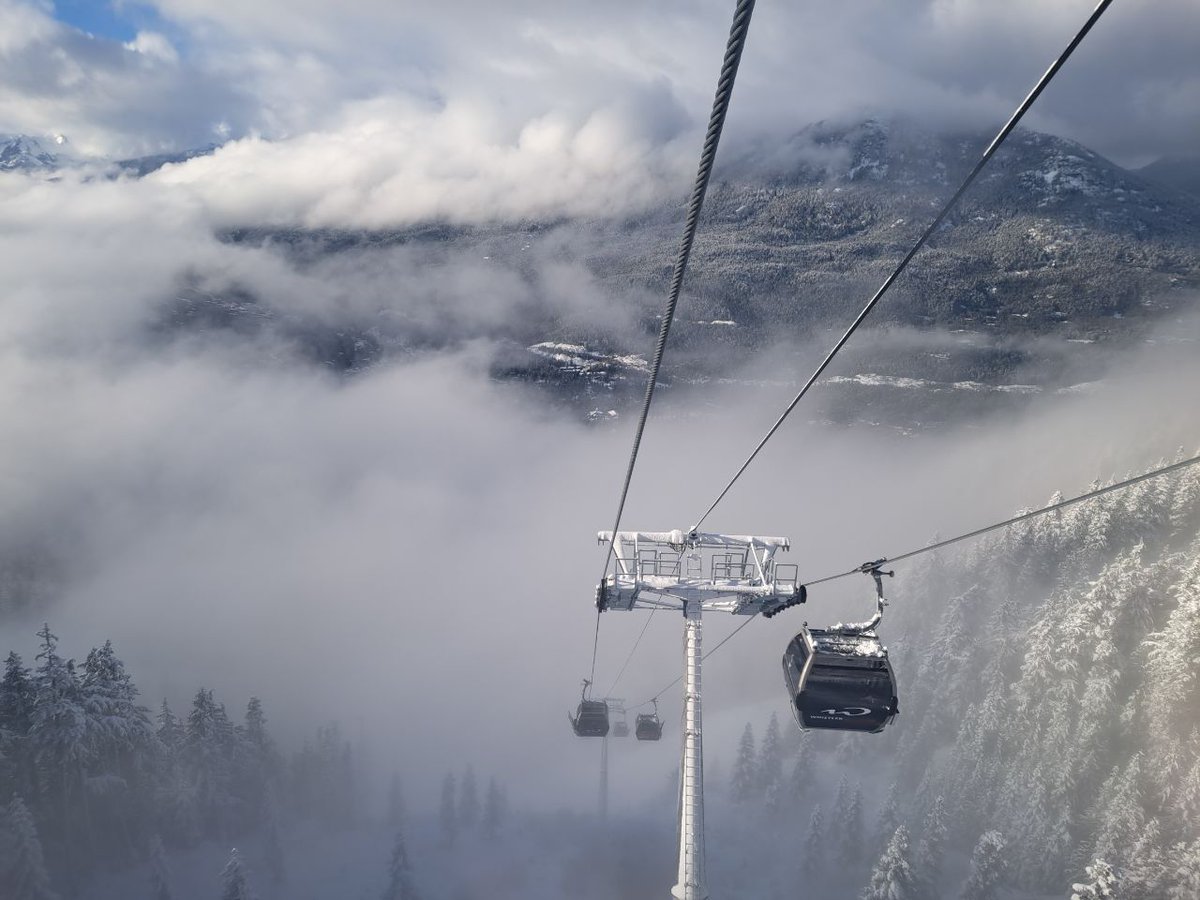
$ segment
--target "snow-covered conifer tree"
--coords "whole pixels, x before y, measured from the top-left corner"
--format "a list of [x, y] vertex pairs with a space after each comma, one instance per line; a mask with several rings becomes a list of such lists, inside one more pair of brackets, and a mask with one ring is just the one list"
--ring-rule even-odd
[[1190, 467], [1178, 475], [1178, 481], [1168, 514], [1173, 531], [1177, 534], [1189, 533], [1194, 534], [1196, 530], [1195, 525], [1197, 516], [1200, 511], [1200, 467]]
[[159, 827], [171, 840], [182, 843], [190, 843], [198, 837], [199, 825], [195, 791], [190, 777], [186, 774], [183, 759], [185, 736], [183, 726], [164, 698], [156, 722], [156, 734], [159, 757], [154, 773], [155, 782], [154, 801]]
[[183, 759], [203, 831], [209, 836], [220, 837], [228, 833], [234, 826], [237, 814], [242, 805], [233, 792], [237, 749], [236, 733], [222, 705], [216, 702], [210, 689], [200, 688], [195, 696], [187, 721], [183, 749]]
[[4, 675], [0, 682], [0, 792], [0, 798], [15, 793], [25, 796], [34, 796], [35, 784], [34, 762], [29, 735], [32, 726], [35, 697], [35, 690], [30, 670], [26, 668], [19, 654], [11, 652], [6, 659]]
[[864, 865], [864, 836], [862, 786], [856, 785], [853, 790], [845, 790], [843, 799], [843, 790], [839, 787], [839, 796], [838, 807], [835, 811], [834, 828], [839, 840], [838, 859], [846, 870], [853, 871]]
[[393, 773], [390, 781], [387, 800], [387, 824], [394, 828], [399, 828], [404, 825], [406, 817], [405, 803], [400, 779], [398, 773]]
[[81, 685], [81, 696], [89, 721], [94, 759], [114, 772], [121, 772], [128, 763], [130, 755], [145, 748], [153, 733], [148, 710], [135, 702], [139, 692], [125, 669], [123, 661], [116, 656], [110, 640], [101, 647], [90, 651], [84, 664]]
[[159, 712], [156, 718], [156, 735], [162, 748], [171, 756], [177, 756], [183, 743], [184, 732], [180, 722], [170, 708], [165, 697], [161, 704]]
[[922, 894], [927, 897], [937, 897], [945, 853], [945, 844], [948, 832], [944, 797], [939, 794], [935, 799], [923, 823], [914, 861], [914, 871], [922, 890]]
[[750, 801], [754, 795], [757, 780], [755, 750], [755, 741], [751, 725], [747, 722], [741, 738], [731, 777], [731, 799], [736, 803], [742, 804]]
[[80, 695], [85, 717], [88, 751], [85, 786], [90, 794], [86, 808], [93, 827], [92, 844], [101, 856], [111, 861], [118, 858], [132, 859], [141, 841], [132, 829], [144, 818], [141, 813], [152, 792], [146, 776], [152, 753], [156, 751], [154, 731], [148, 710], [136, 702], [138, 691], [120, 658], [116, 656], [110, 640], [103, 645], [90, 651], [82, 668]]
[[4, 810], [0, 839], [7, 845], [0, 857], [0, 894], [7, 900], [58, 900], [58, 895], [51, 890], [41, 845], [33, 818], [21, 797], [15, 795]]
[[777, 821], [783, 816], [787, 807], [785, 789], [781, 780], [772, 778], [765, 783], [762, 805], [765, 816], [770, 820]]
[[756, 769], [757, 791], [765, 798], [771, 791], [778, 795], [782, 788], [783, 780], [783, 749], [777, 713], [772, 712], [761, 746]]
[[889, 840], [883, 853], [873, 870], [867, 887], [861, 896], [863, 900], [914, 900], [919, 894], [909, 858], [910, 848], [909, 834], [906, 827], [901, 825], [895, 831]]
[[[1184, 777], [1183, 782], [1174, 805], [1180, 819], [1195, 831], [1200, 828], [1200, 756], [1198, 754]], [[1200, 728], [1194, 730], [1191, 740], [1191, 747], [1200, 747]]]
[[77, 862], [81, 845], [80, 832], [86, 834], [90, 827], [86, 814], [79, 814], [85, 769], [91, 757], [88, 739], [87, 716], [82, 703], [80, 683], [72, 662], [62, 659], [57, 652], [57, 638], [45, 624], [38, 634], [43, 644], [37, 658], [40, 663], [34, 674], [35, 700], [30, 731], [30, 746], [40, 774], [43, 809], [48, 811], [42, 825], [50, 824], [45, 837], [61, 849], [63, 864], [69, 868]]
[[997, 831], [987, 831], [982, 834], [977, 843], [972, 855], [970, 873], [960, 892], [960, 900], [994, 900], [999, 896], [1000, 884], [1004, 876], [1006, 865], [1005, 849], [1006, 845], [1003, 835]]
[[1140, 784], [1141, 770], [1141, 754], [1136, 752], [1125, 767], [1115, 769], [1101, 789], [1098, 804], [1098, 814], [1099, 828], [1093, 850], [1093, 858], [1120, 864], [1125, 862], [1125, 852], [1131, 848], [1141, 834], [1145, 826]]
[[800, 804], [806, 796], [809, 790], [813, 772], [812, 763], [812, 750], [811, 743], [803, 736], [795, 755], [789, 778], [788, 802], [794, 804]]
[[328, 823], [343, 827], [351, 825], [356, 817], [357, 795], [354, 756], [350, 743], [343, 739], [339, 724], [335, 722], [317, 729], [315, 745], [310, 748], [306, 771], [313, 811]]
[[1149, 649], [1147, 666], [1148, 708], [1151, 729], [1159, 741], [1165, 744], [1172, 737], [1186, 739], [1194, 726], [1194, 718], [1178, 715], [1180, 710], [1197, 708], [1200, 704], [1200, 677], [1196, 676], [1191, 662], [1200, 656], [1200, 559], [1189, 565], [1174, 588], [1177, 605], [1171, 612], [1163, 629], [1147, 636], [1143, 644]]
[[251, 697], [247, 705], [244, 725], [235, 741], [236, 779], [235, 791], [244, 803], [251, 823], [266, 825], [269, 814], [268, 799], [281, 777], [282, 759], [266, 727], [267, 720], [261, 701], [258, 697]]
[[164, 848], [160, 837], [156, 834], [151, 837], [149, 845], [149, 855], [151, 900], [174, 900], [174, 893], [172, 887], [172, 879]]
[[1095, 860], [1092, 864], [1086, 867], [1086, 877], [1083, 882], [1072, 884], [1071, 900], [1117, 900], [1118, 878], [1112, 867], [1106, 862], [1102, 860]]
[[21, 656], [15, 652], [10, 652], [5, 661], [4, 675], [0, 680], [0, 729], [18, 734], [25, 734], [29, 730], [34, 699], [34, 686], [29, 669], [24, 666]]
[[1154, 900], [1164, 895], [1167, 875], [1167, 867], [1160, 824], [1158, 818], [1151, 818], [1143, 829], [1141, 835], [1125, 855], [1126, 864], [1122, 881], [1124, 900]]
[[970, 612], [985, 600], [978, 586], [972, 586], [967, 592], [951, 599], [946, 603], [937, 629], [920, 664], [917, 676], [918, 689], [914, 698], [915, 707], [912, 711], [922, 727], [912, 733], [916, 743], [909, 751], [924, 759], [936, 744], [951, 735], [962, 719], [962, 710], [973, 698], [969, 692], [973, 682], [969, 676], [971, 660], [975, 658], [978, 638], [970, 620]]
[[475, 774], [472, 766], [468, 765], [462, 779], [459, 795], [458, 812], [458, 820], [460, 828], [464, 831], [474, 831], [479, 822], [480, 810], [480, 804]]
[[806, 879], [819, 882], [827, 870], [829, 843], [820, 803], [814, 805], [803, 845], [803, 857], [801, 870]]
[[899, 808], [899, 783], [894, 781], [878, 814], [872, 837], [871, 845], [875, 854], [882, 853], [890, 841], [896, 830], [902, 824]]
[[278, 885], [286, 881], [286, 866], [280, 837], [279, 813], [274, 784], [268, 781], [263, 798], [263, 808], [264, 856], [273, 881]]
[[222, 886], [221, 900], [256, 900], [255, 894], [250, 889], [245, 868], [238, 850], [234, 848], [227, 863], [221, 872]]
[[266, 785], [275, 782], [279, 777], [281, 765], [280, 753], [266, 727], [267, 720], [261, 700], [257, 697], [251, 697], [247, 705], [243, 733], [245, 743], [248, 747], [252, 773], [260, 792], [265, 790]]
[[453, 773], [447, 773], [443, 781], [441, 794], [440, 825], [443, 844], [449, 847], [453, 846], [456, 841], [458, 833], [457, 807], [456, 800], [456, 780]]
[[504, 802], [501, 790], [493, 776], [489, 781], [485, 798], [482, 822], [483, 831], [487, 838], [492, 839], [497, 838], [503, 822]]
[[1170, 891], [1167, 900], [1193, 900], [1200, 895], [1200, 837], [1188, 844], [1179, 843], [1175, 848], [1172, 855], [1174, 859], [1173, 871], [1169, 872]]
[[389, 866], [389, 880], [380, 900], [417, 900], [418, 895], [414, 883], [405, 840], [403, 832], [397, 831]]

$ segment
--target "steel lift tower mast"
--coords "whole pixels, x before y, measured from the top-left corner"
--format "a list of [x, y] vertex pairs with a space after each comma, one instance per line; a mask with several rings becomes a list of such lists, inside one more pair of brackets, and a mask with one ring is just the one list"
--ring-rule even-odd
[[668, 532], [600, 532], [599, 542], [613, 544], [614, 571], [596, 588], [598, 610], [671, 609], [684, 613], [684, 696], [680, 774], [678, 880], [671, 893], [676, 900], [705, 900], [708, 896], [705, 872], [702, 721], [701, 708], [702, 612], [723, 612], [738, 615], [769, 614], [804, 601], [796, 565], [776, 563], [774, 556], [790, 547], [788, 538], [730, 535], [679, 530]]

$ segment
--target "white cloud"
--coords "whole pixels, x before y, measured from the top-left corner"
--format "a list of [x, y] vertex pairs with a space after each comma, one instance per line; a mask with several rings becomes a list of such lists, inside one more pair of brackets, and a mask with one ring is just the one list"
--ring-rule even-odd
[[[202, 4], [161, 5], [189, 28], [177, 61], [149, 51], [85, 42], [24, 4], [0, 4], [1, 117], [25, 127], [87, 135], [96, 149], [179, 141], [225, 121], [235, 134], [277, 128], [138, 182], [0, 178], [5, 227], [0, 252], [7, 287], [0, 297], [1, 537], [44, 536], [65, 563], [65, 601], [52, 612], [66, 647], [112, 638], [149, 694], [179, 700], [206, 682], [234, 705], [258, 690], [279, 728], [311, 725], [313, 717], [368, 718], [388, 696], [379, 728], [407, 748], [409, 764], [424, 775], [473, 759], [483, 730], [493, 764], [516, 775], [515, 792], [566, 790], [593, 763], [572, 742], [563, 717], [591, 651], [590, 594], [601, 563], [591, 535], [608, 525], [627, 449], [628, 429], [587, 430], [549, 414], [539, 399], [487, 380], [487, 349], [462, 340], [453, 354], [392, 360], [349, 381], [303, 365], [275, 331], [238, 339], [153, 331], [178, 292], [248, 288], [269, 312], [331, 321], [381, 310], [472, 339], [545, 302], [583, 322], [621, 321], [627, 299], [605, 295], [572, 256], [534, 245], [533, 272], [442, 251], [390, 246], [297, 266], [281, 250], [218, 241], [213, 228], [229, 224], [396, 225], [437, 217], [461, 222], [628, 211], [676, 195], [691, 173], [728, 15], [727, 4], [444, 4], [410, 20], [400, 4]], [[713, 521], [713, 527], [792, 534], [803, 570], [822, 575], [944, 532], [972, 527], [1123, 465], [1139, 465], [1194, 431], [1192, 364], [1157, 352], [1130, 386], [1049, 405], [1025, 423], [912, 442], [831, 433], [792, 421]], [[1016, 25], [1043, 5], [939, 4], [939, 26], [922, 37], [922, 5], [760, 8], [731, 126], [786, 129], [853, 104], [914, 96], [998, 113], [1059, 43], [1057, 16], [1031, 38]], [[718, 421], [655, 417], [650, 426], [626, 522], [656, 528], [684, 525], [788, 398], [739, 386], [727, 396], [706, 394]], [[775, 696], [787, 620], [740, 638], [708, 670], [711, 711]], [[657, 625], [625, 684], [630, 695], [652, 692], [676, 675], [678, 633]], [[1004, 75], [963, 85], [948, 37], [971, 32], [973, 52], [1004, 63]], [[600, 671], [613, 673], [642, 620], [608, 615]], [[1137, 57], [1152, 97], [1187, 82], [1163, 79], [1148, 50]], [[387, 61], [394, 28], [419, 58]], [[1125, 12], [1135, 45], [1160, 28]], [[1121, 63], [1105, 37], [1093, 49], [1112, 71]], [[813, 599], [814, 618], [835, 611], [834, 594]], [[479, 703], [497, 681], [512, 703]], [[1171, 416], [1143, 400], [1152, 386]], [[1081, 122], [1062, 100], [1050, 112]], [[666, 740], [658, 756], [667, 770], [674, 750]], [[889, 57], [885, 35], [905, 36]], [[437, 724], [413, 737], [410, 721]], [[1164, 21], [1189, 22], [1181, 5]]]
[[[30, 2], [1, 0], [0, 129], [65, 132], [89, 151], [124, 153], [205, 143], [223, 123], [235, 137], [257, 134], [274, 139], [357, 127], [353, 109], [368, 101], [399, 106], [424, 103], [458, 109], [473, 105], [513, 138], [537, 122], [562, 118], [576, 126], [594, 116], [658, 98], [674, 124], [650, 139], [669, 143], [682, 122], [696, 131], [706, 117], [731, 11], [727, 3], [554, 3], [538, 0], [502, 4], [463, 2], [418, 5], [359, 0], [264, 0], [252, 3], [211, 0], [161, 0], [154, 4], [173, 40], [146, 31], [127, 46], [83, 36], [55, 22]], [[1058, 3], [916, 0], [879, 5], [763, 4], [757, 9], [731, 118], [731, 136], [787, 133], [817, 119], [865, 110], [908, 112], [960, 124], [993, 125], [1009, 112], [1090, 11], [1091, 0]], [[1200, 137], [1190, 101], [1200, 68], [1191, 37], [1200, 26], [1200, 9], [1187, 0], [1113, 6], [1038, 105], [1034, 120], [1132, 163], [1160, 154], [1189, 152]]]
[[601, 108], [579, 121], [553, 113], [531, 121], [514, 135], [487, 110], [472, 103], [456, 101], [438, 109], [411, 103], [374, 102], [353, 107], [335, 128], [275, 143], [253, 137], [228, 145], [212, 156], [167, 168], [154, 179], [200, 197], [220, 222], [382, 227], [425, 221], [476, 222], [529, 219], [552, 220], [560, 216], [600, 216], [647, 208], [664, 200], [666, 189], [682, 190], [693, 147], [688, 142], [655, 140], [659, 121], [642, 118], [627, 105]]
[[146, 56], [165, 63], [175, 64], [179, 62], [179, 54], [166, 36], [152, 31], [139, 31], [133, 41], [126, 43], [125, 47]]
[[82, 33], [57, 22], [39, 8], [14, 0], [0, 0], [0, 131], [35, 134], [66, 133], [76, 151], [86, 155], [129, 156], [203, 145], [213, 140], [214, 125], [221, 120], [235, 122], [240, 132], [250, 126], [249, 108], [258, 105], [245, 96], [238, 84], [183, 60], [163, 35], [143, 31], [129, 46]]

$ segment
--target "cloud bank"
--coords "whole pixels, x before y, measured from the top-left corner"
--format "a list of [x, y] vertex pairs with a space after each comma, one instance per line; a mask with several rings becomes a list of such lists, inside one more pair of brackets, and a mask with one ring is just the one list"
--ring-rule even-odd
[[[372, 0], [238, 3], [215, 0], [160, 0], [150, 4], [163, 27], [123, 44], [83, 34], [57, 21], [38, 3], [4, 0], [0, 4], [0, 131], [67, 134], [82, 153], [125, 156], [235, 141], [218, 155], [179, 167], [162, 178], [204, 193], [220, 216], [258, 222], [381, 227], [433, 216], [461, 221], [635, 212], [685, 191], [707, 115], [729, 16], [728, 3], [613, 4], [452, 2], [424, 8]], [[1090, 0], [1059, 3], [909, 0], [883, 5], [759, 4], [725, 139], [734, 151], [767, 146], [815, 120], [876, 112], [904, 114], [947, 125], [989, 128], [1001, 122], [1086, 16]], [[1142, 163], [1163, 155], [1192, 153], [1200, 137], [1200, 61], [1191, 38], [1200, 27], [1200, 10], [1187, 0], [1114, 6], [1035, 108], [1030, 125], [1075, 138], [1125, 163]]]
[[[519, 796], [553, 806], [591, 803], [595, 754], [571, 738], [563, 715], [590, 660], [593, 588], [602, 560], [593, 532], [608, 525], [628, 446], [627, 429], [588, 429], [552, 415], [542, 397], [488, 380], [494, 332], [549, 310], [595, 329], [628, 326], [644, 298], [609, 296], [557, 245], [563, 233], [532, 241], [522, 264], [500, 266], [476, 243], [461, 251], [391, 246], [299, 263], [278, 245], [222, 242], [219, 230], [247, 225], [388, 227], [435, 219], [463, 224], [635, 212], [683, 193], [692, 169], [729, 16], [728, 3], [448, 3], [416, 10], [388, 2], [154, 3], [169, 28], [118, 46], [57, 24], [42, 5], [0, 0], [0, 129], [68, 132], [86, 153], [129, 154], [233, 138], [222, 150], [137, 181], [0, 177], [6, 290], [0, 297], [1, 537], [9, 547], [38, 546], [58, 570], [53, 618], [67, 650], [112, 638], [152, 703], [164, 694], [180, 705], [203, 683], [237, 706], [254, 690], [285, 735], [330, 717], [366, 734], [422, 779], [485, 757]], [[1118, 361], [1123, 378], [1093, 393], [1047, 401], [1029, 419], [912, 440], [831, 432], [814, 422], [792, 422], [711, 524], [715, 529], [791, 534], [802, 571], [820, 576], [944, 532], [970, 528], [1112, 471], [1141, 467], [1195, 440], [1195, 362], [1186, 346]], [[1087, 11], [1086, 4], [962, 2], [760, 6], [727, 135], [734, 144], [855, 109], [884, 107], [985, 123], [1004, 116]], [[1193, 146], [1196, 132], [1195, 4], [1117, 5], [1041, 108], [1039, 122], [1130, 158]], [[788, 398], [786, 386], [705, 393], [710, 419], [683, 405], [651, 424], [626, 523], [653, 529], [685, 526]], [[347, 316], [398, 315], [447, 340], [439, 352], [398, 353], [350, 379], [304, 363], [277, 330], [206, 333], [162, 326], [180, 294], [233, 297], [239, 288], [258, 298], [254, 316], [310, 318], [333, 331]], [[779, 702], [778, 656], [791, 623], [751, 629], [709, 667], [708, 703], [716, 730], [740, 728], [746, 705]], [[640, 700], [676, 676], [678, 623], [660, 616], [620, 691]], [[605, 617], [600, 679], [614, 675], [642, 621], [613, 614]], [[674, 740], [643, 750], [652, 788], [674, 764]], [[811, 616], [835, 618], [860, 590], [814, 597]], [[33, 619], [5, 629], [33, 645]], [[710, 642], [735, 624], [712, 619]]]
[[[0, 530], [6, 548], [37, 546], [55, 566], [57, 601], [28, 618], [5, 622], [15, 647], [30, 652], [40, 619], [50, 618], [71, 654], [111, 637], [152, 704], [164, 695], [180, 706], [203, 683], [236, 707], [255, 691], [285, 738], [333, 718], [409, 774], [415, 803], [430, 805], [440, 772], [474, 762], [504, 775], [523, 802], [584, 807], [593, 801], [594, 752], [571, 737], [564, 717], [591, 658], [592, 590], [603, 562], [593, 533], [608, 526], [628, 447], [628, 426], [590, 429], [547, 410], [542, 394], [490, 381], [487, 330], [528, 301], [524, 280], [507, 286], [450, 258], [439, 294], [421, 290], [430, 260], [405, 248], [311, 266], [266, 246], [230, 245], [214, 238], [202, 211], [150, 182], [43, 183], [3, 180], [9, 227], [0, 254], [11, 287], [0, 299], [0, 483], [5, 491]], [[716, 530], [790, 534], [802, 572], [816, 577], [1035, 505], [1056, 489], [1075, 492], [1099, 475], [1142, 467], [1194, 440], [1198, 422], [1186, 394], [1198, 373], [1189, 342], [1117, 359], [1110, 385], [1044, 402], [1027, 418], [910, 439], [827, 429], [818, 404], [785, 428], [709, 524]], [[250, 284], [273, 310], [296, 309], [335, 323], [353, 297], [368, 307], [389, 297], [397, 314], [450, 310], [440, 326], [476, 335], [441, 352], [391, 356], [349, 379], [301, 361], [274, 332], [164, 335], [151, 328], [184, 276], [203, 285]], [[738, 385], [689, 395], [664, 406], [651, 422], [625, 522], [632, 527], [679, 528], [694, 518], [788, 397], [787, 385]], [[793, 620], [757, 623], [711, 663], [707, 683], [715, 746], [731, 745], [749, 706], [782, 705], [776, 662]], [[660, 615], [618, 691], [643, 700], [678, 674], [678, 622]], [[604, 620], [598, 674], [606, 689], [643, 620], [611, 612]], [[599, 319], [612, 304], [549, 254], [530, 263]], [[674, 740], [646, 749], [621, 791], [655, 790], [674, 763]], [[868, 584], [815, 594], [806, 616], [833, 619], [861, 604]], [[737, 623], [711, 616], [707, 639], [713, 643]], [[486, 287], [501, 305], [491, 313], [475, 308]], [[1169, 337], [1191, 335], [1173, 322]], [[673, 699], [662, 711], [674, 723]]]

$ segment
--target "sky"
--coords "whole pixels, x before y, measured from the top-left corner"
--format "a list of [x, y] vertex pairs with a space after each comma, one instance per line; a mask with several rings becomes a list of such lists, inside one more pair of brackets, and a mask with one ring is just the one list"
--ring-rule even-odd
[[[704, 0], [407, 4], [386, 0], [173, 0], [105, 5], [0, 0], [0, 132], [67, 135], [77, 154], [111, 158], [223, 143], [221, 150], [139, 180], [0, 175], [0, 267], [7, 287], [0, 297], [0, 547], [51, 559], [57, 578], [51, 623], [69, 656], [111, 637], [152, 706], [164, 696], [180, 707], [202, 683], [238, 710], [256, 692], [285, 740], [334, 718], [371, 738], [378, 766], [417, 773], [414, 802], [430, 804], [445, 766], [505, 775], [517, 800], [591, 803], [595, 755], [572, 739], [565, 723], [592, 646], [591, 596], [602, 559], [593, 534], [608, 527], [629, 444], [626, 423], [598, 429], [550, 409], [541, 395], [489, 379], [497, 328], [550, 302], [570, 325], [628, 335], [647, 298], [602, 291], [581, 263], [568, 225], [534, 238], [520, 262], [485, 259], [472, 245], [429, 251], [399, 245], [300, 265], [278, 246], [220, 240], [229, 227], [390, 227], [435, 219], [464, 224], [625, 214], [683, 194], [693, 170], [732, 4]], [[819, 411], [779, 436], [713, 527], [793, 536], [798, 564], [840, 570], [928, 535], [972, 527], [1125, 468], [1139, 469], [1189, 441], [1195, 364], [1160, 349], [1112, 361], [1122, 376], [1102, 391], [1049, 400], [1025, 420], [911, 442], [822, 431]], [[763, 1], [756, 14], [726, 136], [737, 149], [822, 119], [891, 110], [979, 128], [1001, 122], [1087, 13], [1088, 3], [1037, 0], [782, 4]], [[1118, 1], [1040, 105], [1034, 122], [1131, 164], [1192, 149], [1200, 135], [1200, 8], [1188, 0]], [[670, 529], [697, 513], [698, 489], [724, 476], [785, 400], [785, 388], [708, 394], [711, 421], [679, 414], [652, 422], [627, 520]], [[443, 350], [404, 354], [349, 379], [303, 360], [285, 333], [173, 332], [162, 319], [176, 296], [223, 296], [242, 286], [270, 313], [294, 315], [331, 331], [353, 314], [389, 314], [447, 337]], [[747, 717], [783, 707], [777, 669], [783, 631], [754, 627], [711, 667], [709, 723], [730, 748]], [[660, 615], [621, 691], [640, 699], [673, 679], [679, 664], [677, 620]], [[642, 621], [608, 614], [599, 671], [613, 675]], [[675, 742], [639, 751], [643, 785], [657, 789], [674, 764]], [[38, 615], [5, 623], [4, 637], [31, 658]], [[834, 619], [861, 595], [841, 587], [811, 608]], [[1164, 409], [1144, 404], [1145, 386], [1166, 382]], [[734, 626], [713, 621], [712, 640]]]
[[[431, 5], [377, 0], [110, 0], [1, 0], [0, 131], [67, 135], [80, 154], [127, 156], [246, 139], [302, 142], [293, 149], [362, 152], [366, 142], [382, 143], [391, 155], [474, 139], [519, 158], [552, 151], [586, 157], [618, 143], [671, 169], [685, 164], [670, 148], [680, 138], [690, 148], [707, 113], [732, 4], [715, 0], [646, 4], [629, 0], [600, 4], [522, 0], [501, 4], [455, 0]], [[866, 111], [897, 111], [974, 127], [998, 125], [1067, 41], [1091, 8], [1090, 0], [1028, 0], [999, 4], [978, 0], [921, 0], [849, 4], [805, 2], [757, 4], [730, 128], [732, 141], [788, 133], [814, 120]], [[1141, 164], [1165, 154], [1191, 153], [1200, 137], [1200, 55], [1194, 51], [1200, 11], [1190, 0], [1151, 3], [1116, 2], [1037, 108], [1032, 124], [1082, 141], [1126, 164]]]

